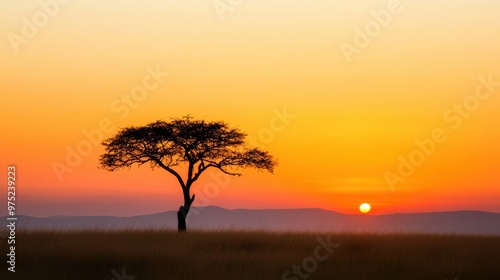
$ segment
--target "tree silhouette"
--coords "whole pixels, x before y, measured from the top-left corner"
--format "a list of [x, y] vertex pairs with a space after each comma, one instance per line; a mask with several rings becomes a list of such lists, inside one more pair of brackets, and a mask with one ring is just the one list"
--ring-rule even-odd
[[[154, 169], [159, 167], [175, 176], [182, 189], [184, 203], [177, 212], [178, 222], [178, 231], [186, 231], [186, 217], [195, 198], [190, 192], [191, 187], [206, 170], [213, 168], [232, 176], [242, 176], [238, 169], [249, 167], [267, 171], [273, 173], [274, 168], [277, 164], [276, 160], [269, 153], [258, 148], [250, 148], [246, 146], [245, 139], [247, 135], [236, 128], [231, 128], [225, 123], [220, 121], [214, 122], [206, 122], [202, 120], [194, 120], [191, 116], [173, 119], [169, 122], [159, 121], [140, 127], [130, 127], [122, 129], [113, 137], [102, 142], [106, 152], [100, 156], [100, 167], [106, 170], [113, 171], [135, 165], [140, 166], [147, 163]], [[187, 173], [183, 179], [180, 171]]]

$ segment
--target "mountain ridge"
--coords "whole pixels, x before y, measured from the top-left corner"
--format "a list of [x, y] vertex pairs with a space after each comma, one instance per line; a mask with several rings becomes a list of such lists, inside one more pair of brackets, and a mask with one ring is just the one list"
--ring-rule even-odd
[[[216, 206], [208, 206], [204, 207], [193, 207], [188, 216], [188, 228], [200, 230], [245, 230], [335, 232], [370, 232], [387, 233], [398, 232], [475, 234], [500, 235], [500, 213], [469, 210], [415, 213], [401, 213], [378, 215], [348, 214], [317, 208], [273, 209], [227, 209]], [[112, 216], [62, 216], [34, 217], [26, 215], [18, 215], [17, 227], [22, 230], [83, 230], [87, 229], [104, 230], [147, 229], [176, 229], [177, 223], [176, 210], [126, 217]]]

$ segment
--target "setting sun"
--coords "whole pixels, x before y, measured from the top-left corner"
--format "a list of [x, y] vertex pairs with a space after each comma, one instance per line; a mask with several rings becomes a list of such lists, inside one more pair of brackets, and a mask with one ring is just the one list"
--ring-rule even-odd
[[366, 213], [370, 212], [371, 208], [371, 207], [368, 203], [364, 203], [362, 204], [361, 204], [359, 208], [360, 210], [361, 211], [359, 212]]

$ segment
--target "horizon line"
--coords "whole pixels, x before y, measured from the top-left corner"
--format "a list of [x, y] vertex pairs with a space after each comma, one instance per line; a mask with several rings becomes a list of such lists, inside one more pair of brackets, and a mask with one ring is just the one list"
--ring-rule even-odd
[[[454, 210], [439, 211], [417, 212], [400, 212], [380, 214], [365, 213], [367, 214], [360, 213], [352, 214], [321, 208], [253, 208], [227, 208], [215, 205], [209, 205], [205, 206], [193, 206], [192, 208], [198, 209], [209, 208], [217, 208], [229, 211], [245, 210], [254, 211], [282, 211], [305, 210], [318, 210], [335, 213], [348, 216], [384, 216], [395, 215], [428, 214], [449, 213], [464, 212], [475, 212], [493, 214], [500, 214], [500, 212], [494, 212], [479, 210], [468, 209]], [[19, 214], [14, 217], [20, 217], [45, 218], [68, 217], [106, 217], [127, 218], [134, 217], [147, 216], [166, 213], [169, 212], [176, 212], [176, 209], [167, 210], [159, 212], [155, 212], [147, 214], [140, 214], [123, 216], [111, 215], [59, 215], [41, 216], [37, 216], [26, 214]], [[7, 214], [0, 217], [5, 218], [10, 216]]]

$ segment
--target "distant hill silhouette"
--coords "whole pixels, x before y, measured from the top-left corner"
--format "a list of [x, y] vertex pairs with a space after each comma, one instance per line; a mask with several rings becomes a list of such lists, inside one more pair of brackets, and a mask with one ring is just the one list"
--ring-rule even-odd
[[[199, 208], [194, 207], [187, 224], [193, 229], [216, 230], [223, 229], [246, 230], [287, 231], [317, 231], [378, 232], [382, 233], [391, 232], [446, 233], [500, 235], [500, 214], [475, 211], [465, 211], [401, 214], [377, 215], [351, 215], [319, 209], [250, 210], [246, 209], [240, 209], [230, 210], [213, 206]], [[41, 218], [26, 216], [18, 216], [18, 228], [30, 230], [36, 229], [63, 230], [97, 229], [104, 230], [137, 229], [177, 229], [177, 223], [176, 210], [156, 214], [128, 217], [98, 216], [56, 216]]]

